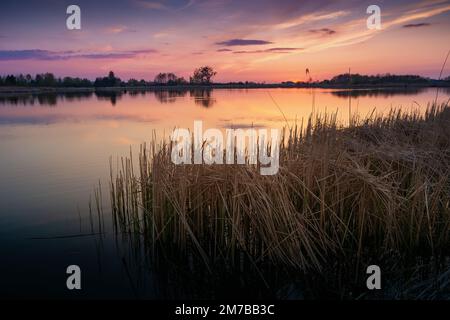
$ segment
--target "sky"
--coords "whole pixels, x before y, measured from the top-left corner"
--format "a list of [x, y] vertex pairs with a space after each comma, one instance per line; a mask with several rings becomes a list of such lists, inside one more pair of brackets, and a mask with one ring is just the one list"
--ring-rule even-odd
[[[75, 76], [93, 79], [107, 74], [110, 69], [123, 79], [133, 78], [151, 80], [160, 72], [172, 72], [187, 79], [195, 68], [208, 64], [218, 71], [215, 82], [242, 81], [273, 82], [308, 80], [305, 71], [308, 67], [312, 80], [322, 80], [346, 72], [365, 74], [417, 74], [428, 77], [438, 78], [450, 45], [450, 1], [434, 0], [363, 1], [287, 0], [142, 0], [107, 1], [79, 0], [63, 1], [53, 0], [19, 1], [1, 0], [0, 5], [0, 74], [38, 73], [51, 72], [58, 76]], [[73, 3], [81, 8], [81, 30], [68, 30], [66, 26], [66, 8]], [[377, 4], [381, 10], [381, 30], [367, 28], [367, 6]], [[443, 77], [450, 76], [449, 66], [443, 72]]]

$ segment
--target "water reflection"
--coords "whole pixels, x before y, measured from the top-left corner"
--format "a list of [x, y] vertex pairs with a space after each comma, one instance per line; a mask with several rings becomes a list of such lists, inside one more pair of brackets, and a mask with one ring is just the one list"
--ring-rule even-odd
[[190, 96], [195, 99], [194, 100], [196, 104], [206, 108], [210, 108], [211, 107], [216, 103], [216, 99], [212, 97], [212, 90], [210, 89], [193, 89], [191, 90], [190, 91]]
[[367, 89], [363, 89], [341, 90], [331, 91], [331, 94], [340, 98], [346, 98], [350, 97], [354, 98], [363, 97], [378, 97], [387, 98], [398, 95], [411, 96], [426, 92], [426, 91], [433, 90], [445, 93], [446, 94], [450, 94], [450, 88], [436, 88], [411, 87], [407, 88], [387, 88]]
[[62, 101], [81, 101], [89, 99], [93, 96], [94, 92], [73, 92], [55, 93], [40, 93], [36, 94], [32, 93], [28, 94], [18, 94], [14, 95], [10, 94], [4, 95], [0, 95], [0, 105], [15, 106], [32, 106], [36, 105], [45, 106], [57, 106], [58, 103]]
[[[45, 106], [55, 106], [64, 101], [81, 101], [90, 99], [94, 96], [99, 101], [109, 101], [112, 106], [116, 106], [123, 96], [127, 95], [131, 97], [146, 96], [154, 96], [159, 103], [164, 104], [170, 104], [174, 103], [180, 98], [184, 98], [189, 93], [195, 104], [207, 108], [211, 108], [217, 103], [217, 99], [214, 93], [214, 89], [197, 88], [189, 89], [184, 88], [182, 89], [172, 88], [168, 90], [144, 90], [140, 89], [108, 90], [102, 90], [78, 92], [44, 93], [16, 94], [12, 94], [0, 95], [0, 105], [16, 106], [20, 105], [25, 106], [32, 106], [36, 105]], [[332, 96], [345, 99], [350, 97], [353, 98], [367, 97], [372, 98], [387, 98], [395, 96], [412, 96], [422, 94], [428, 91], [434, 91], [439, 90], [439, 94], [450, 95], [450, 88], [381, 88], [379, 89], [335, 90], [329, 90], [323, 92], [330, 92]]]
[[[285, 88], [240, 90], [236, 89], [172, 88], [168, 90], [157, 90], [127, 89], [56, 93], [0, 94], [0, 124], [42, 124], [73, 123], [75, 130], [77, 125], [89, 123], [99, 125], [99, 121], [108, 122], [108, 126], [117, 127], [126, 123], [133, 123], [136, 136], [133, 140], [146, 139], [150, 134], [142, 132], [147, 128], [135, 126], [139, 123], [152, 123], [152, 128], [162, 132], [172, 130], [174, 126], [190, 127], [194, 120], [203, 119], [212, 127], [220, 128], [238, 124], [242, 127], [282, 127], [308, 117], [314, 112], [339, 112], [337, 119], [345, 124], [349, 117], [349, 112], [364, 114], [371, 113], [375, 107], [377, 112], [383, 113], [392, 108], [425, 108], [428, 103], [436, 99], [436, 88], [352, 90], [307, 89]], [[438, 102], [446, 102], [450, 94], [449, 88], [440, 88]], [[171, 108], [165, 108], [169, 103]]]
[[115, 106], [118, 100], [120, 100], [123, 94], [126, 94], [126, 92], [120, 91], [105, 91], [101, 90], [103, 91], [95, 91], [95, 95], [97, 98], [97, 99], [101, 101], [102, 100], [110, 101], [111, 105], [114, 106]]
[[[72, 295], [55, 278], [68, 264], [81, 263], [89, 284], [83, 291], [88, 296], [114, 297], [118, 294], [126, 295], [130, 287], [127, 280], [133, 281], [133, 290], [138, 297], [146, 296], [144, 285], [152, 287], [151, 297], [211, 297], [211, 293], [226, 295], [227, 291], [248, 296], [260, 297], [309, 296], [302, 290], [296, 291], [291, 281], [300, 275], [286, 275], [288, 271], [272, 269], [264, 264], [235, 269], [217, 265], [213, 276], [205, 277], [204, 266], [190, 263], [191, 257], [177, 255], [177, 251], [154, 252], [148, 245], [145, 253], [132, 258], [131, 254], [146, 247], [141, 240], [132, 244], [119, 242], [124, 252], [116, 264], [115, 233], [107, 233], [104, 240], [102, 275], [96, 273], [96, 248], [89, 237], [40, 241], [33, 240], [20, 241], [34, 235], [74, 234], [78, 232], [79, 204], [84, 226], [91, 223], [83, 208], [98, 180], [109, 181], [108, 158], [128, 154], [131, 145], [135, 151], [141, 142], [150, 140], [154, 131], [157, 135], [156, 140], [167, 137], [174, 127], [191, 128], [195, 120], [204, 120], [205, 128], [254, 127], [277, 128], [305, 119], [313, 112], [334, 112], [338, 109], [344, 120], [348, 119], [347, 94], [333, 94], [336, 90], [314, 89], [253, 89], [245, 90], [225, 89], [203, 90], [193, 89], [155, 91], [147, 90], [90, 91], [58, 93], [0, 94], [0, 174], [2, 182], [0, 190], [1, 234], [3, 240], [0, 252], [1, 256], [12, 257], [2, 262], [2, 274], [15, 275], [20, 274], [21, 284], [17, 284], [18, 277], [8, 277], [6, 284], [1, 286], [0, 295], [13, 289], [19, 295], [32, 289], [36, 297]], [[387, 97], [382, 95], [357, 95], [351, 107], [363, 115], [371, 112], [375, 106], [378, 112], [399, 106], [409, 108], [414, 100], [425, 107], [427, 102], [434, 101], [436, 93], [435, 87], [411, 94], [399, 91]], [[448, 101], [450, 90], [439, 89], [439, 101]], [[37, 279], [26, 266], [45, 270]], [[147, 257], [149, 261], [143, 270], [141, 261]], [[259, 273], [264, 270], [264, 282]], [[117, 275], [124, 270], [124, 276]], [[18, 250], [24, 254], [17, 255]]]
[[331, 94], [338, 97], [342, 98], [346, 98], [350, 97], [354, 98], [363, 97], [381, 97], [386, 98], [397, 95], [415, 95], [425, 91], [425, 88], [419, 88], [403, 89], [394, 88], [392, 89], [371, 89], [349, 90], [344, 90], [332, 91]]
[[82, 92], [75, 92], [26, 94], [8, 95], [0, 96], [0, 105], [28, 105], [55, 106], [60, 102], [65, 100], [70, 101], [81, 101], [86, 99], [90, 99], [94, 96], [100, 101], [109, 101], [114, 107], [124, 95], [128, 95], [132, 97], [151, 95], [155, 97], [157, 101], [163, 104], [171, 103], [175, 103], [178, 98], [183, 98], [189, 93], [190, 97], [194, 100], [196, 104], [206, 108], [210, 108], [216, 103], [216, 99], [214, 98], [212, 89], [171, 89], [169, 90], [114, 90], [110, 91], [106, 90], [101, 90]]
[[[35, 105], [48, 106], [52, 107], [57, 105], [58, 100], [64, 99], [65, 95], [64, 94], [50, 93], [44, 93], [46, 94], [28, 95], [4, 96], [0, 96], [0, 105], [4, 105], [19, 106], [17, 105], [26, 106], [31, 106]], [[72, 99], [73, 97], [68, 97], [68, 99]]]
[[154, 94], [156, 98], [159, 102], [164, 104], [168, 103], [172, 103], [176, 102], [177, 98], [183, 97], [187, 95], [187, 90], [158, 90], [154, 92]]

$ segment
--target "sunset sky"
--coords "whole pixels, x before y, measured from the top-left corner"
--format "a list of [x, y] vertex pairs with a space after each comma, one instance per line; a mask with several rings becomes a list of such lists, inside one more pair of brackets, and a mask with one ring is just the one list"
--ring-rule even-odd
[[[309, 68], [313, 80], [321, 80], [351, 69], [352, 73], [373, 74], [381, 73], [416, 74], [437, 78], [450, 46], [450, 1], [431, 0], [427, 1], [383, 1], [267, 0], [186, 0], [71, 1], [42, 0], [38, 1], [0, 1], [0, 74], [52, 72], [59, 76], [78, 76], [92, 79], [113, 70], [122, 79], [134, 78], [152, 80], [158, 72], [173, 72], [188, 79], [194, 68], [203, 65], [212, 65], [219, 73], [214, 81], [261, 81], [272, 82], [305, 80], [305, 69]], [[81, 30], [66, 30], [66, 7], [75, 3], [81, 7]], [[366, 25], [367, 16], [366, 9], [370, 4], [377, 4], [381, 9], [382, 30], [369, 30]], [[448, 66], [443, 76], [450, 76]]]

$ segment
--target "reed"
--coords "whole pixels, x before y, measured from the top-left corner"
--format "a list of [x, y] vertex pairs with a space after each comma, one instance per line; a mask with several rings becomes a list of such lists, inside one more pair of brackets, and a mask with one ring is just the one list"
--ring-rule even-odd
[[257, 167], [245, 165], [176, 165], [171, 162], [171, 144], [164, 141], [141, 145], [137, 165], [133, 163], [133, 154], [118, 161], [115, 168], [111, 160], [110, 198], [115, 229], [127, 235], [137, 244], [152, 250], [158, 247], [190, 260], [202, 261], [209, 272], [220, 262], [240, 269], [244, 263], [257, 267], [263, 264], [286, 267], [308, 273], [332, 272], [333, 281], [343, 281], [359, 273], [369, 263], [381, 264], [391, 260], [393, 269], [417, 264], [418, 259], [433, 261], [437, 269], [444, 268], [447, 276], [450, 241], [450, 107], [433, 104], [424, 114], [393, 110], [386, 116], [372, 114], [362, 118], [354, 115], [347, 127], [339, 124], [335, 114], [313, 115], [303, 124], [284, 129], [280, 147], [280, 170], [275, 176], [261, 176]]

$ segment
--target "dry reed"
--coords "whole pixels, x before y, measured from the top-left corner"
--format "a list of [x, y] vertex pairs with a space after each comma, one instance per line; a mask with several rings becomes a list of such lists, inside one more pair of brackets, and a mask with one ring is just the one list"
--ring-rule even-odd
[[392, 111], [387, 116], [371, 115], [363, 119], [354, 116], [349, 127], [339, 126], [335, 114], [310, 117], [306, 124], [284, 130], [280, 151], [280, 170], [276, 176], [262, 176], [254, 165], [176, 165], [171, 162], [171, 143], [155, 142], [141, 145], [137, 169], [133, 166], [133, 157], [121, 159], [115, 169], [111, 160], [110, 198], [115, 227], [123, 233], [130, 235], [150, 249], [159, 246], [188, 257], [199, 257], [210, 271], [216, 262], [239, 266], [244, 259], [254, 266], [264, 263], [285, 266], [307, 272], [350, 267], [348, 272], [368, 262], [388, 258], [416, 263], [419, 258], [438, 260], [449, 255], [450, 211], [449, 207], [450, 179], [450, 107], [432, 105], [425, 113]]

